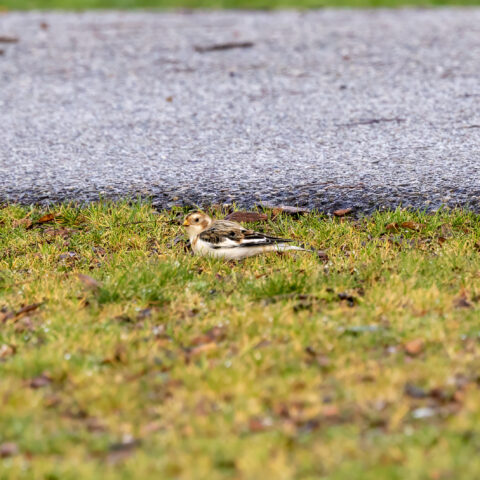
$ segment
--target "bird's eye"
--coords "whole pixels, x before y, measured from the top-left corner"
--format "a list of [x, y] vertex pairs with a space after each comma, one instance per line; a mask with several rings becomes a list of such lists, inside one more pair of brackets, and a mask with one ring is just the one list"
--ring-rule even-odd
[[195, 222], [199, 222], [199, 218], [197, 218], [196, 217]]

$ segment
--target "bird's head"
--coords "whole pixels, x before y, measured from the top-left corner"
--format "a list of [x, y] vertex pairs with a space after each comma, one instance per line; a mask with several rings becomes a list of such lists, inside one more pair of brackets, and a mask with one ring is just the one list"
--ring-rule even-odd
[[206, 214], [201, 212], [194, 212], [187, 215], [184, 220], [183, 225], [186, 229], [187, 232], [190, 237], [198, 235], [203, 231], [207, 229], [214, 221]]

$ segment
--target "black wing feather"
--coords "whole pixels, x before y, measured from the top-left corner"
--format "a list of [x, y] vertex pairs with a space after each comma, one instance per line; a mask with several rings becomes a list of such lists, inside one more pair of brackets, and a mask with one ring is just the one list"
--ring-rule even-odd
[[[236, 248], [241, 247], [243, 248], [274, 245], [281, 243], [287, 243], [295, 240], [271, 236], [258, 232], [252, 230], [248, 230], [233, 222], [221, 221], [223, 222], [216, 222], [209, 228], [200, 234], [199, 238], [211, 244], [213, 248]], [[225, 239], [232, 241], [226, 244]], [[238, 246], [233, 242], [239, 242]]]

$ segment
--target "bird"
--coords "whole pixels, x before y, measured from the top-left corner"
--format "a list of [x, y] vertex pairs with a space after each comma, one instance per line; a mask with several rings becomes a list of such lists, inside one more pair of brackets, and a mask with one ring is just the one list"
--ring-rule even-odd
[[245, 228], [237, 222], [225, 220], [215, 220], [203, 212], [198, 211], [188, 214], [185, 218], [183, 224], [187, 232], [193, 252], [197, 255], [221, 258], [228, 260], [240, 260], [252, 256], [273, 251], [282, 252], [289, 250], [302, 251], [309, 251], [304, 248], [287, 244], [295, 240], [271, 236]]

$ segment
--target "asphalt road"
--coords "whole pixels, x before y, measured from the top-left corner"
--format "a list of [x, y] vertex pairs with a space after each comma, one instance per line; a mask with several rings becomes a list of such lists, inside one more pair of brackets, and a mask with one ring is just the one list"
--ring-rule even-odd
[[480, 207], [480, 60], [480, 9], [442, 9], [432, 10], [277, 12], [214, 12], [153, 13], [149, 12], [7, 13], [0, 14], [0, 156], [0, 201], [49, 203], [66, 200], [89, 201], [101, 197], [150, 196], [158, 206], [236, 202], [244, 207], [263, 202], [314, 207], [327, 211], [350, 206], [363, 211], [398, 205], [435, 208], [443, 204]]

